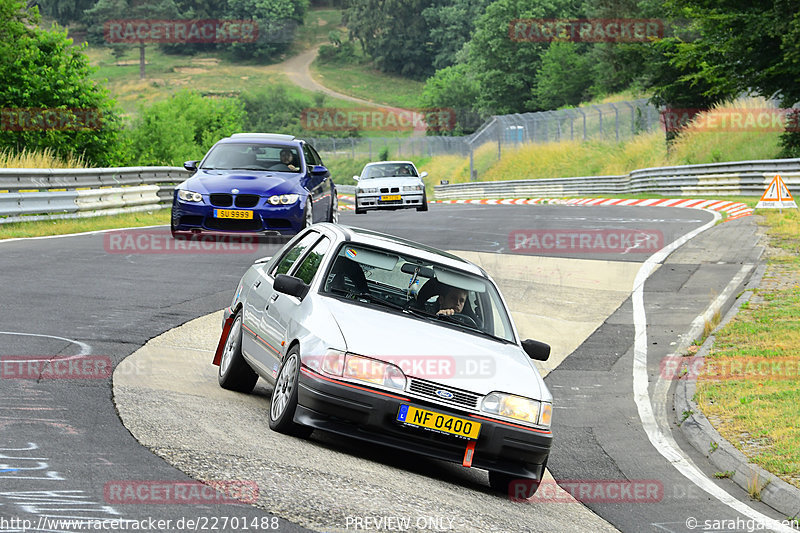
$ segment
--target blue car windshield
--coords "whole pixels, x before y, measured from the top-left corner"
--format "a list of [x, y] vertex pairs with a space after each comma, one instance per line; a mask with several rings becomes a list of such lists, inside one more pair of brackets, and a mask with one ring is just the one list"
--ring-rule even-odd
[[202, 163], [201, 168], [211, 170], [245, 170], [291, 172], [300, 172], [300, 160], [297, 148], [283, 145], [272, 145], [260, 143], [224, 143], [215, 145]]

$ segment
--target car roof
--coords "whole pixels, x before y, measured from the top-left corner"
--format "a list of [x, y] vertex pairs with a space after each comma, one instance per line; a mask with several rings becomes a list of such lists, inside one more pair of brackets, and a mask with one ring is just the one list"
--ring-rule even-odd
[[255, 139], [274, 140], [291, 141], [296, 140], [295, 136], [287, 134], [263, 133], [246, 133], [235, 133], [230, 136], [231, 139], [248, 138]]
[[367, 229], [327, 223], [313, 224], [313, 228], [328, 229], [338, 234], [343, 241], [373, 246], [384, 249], [415, 256], [453, 268], [484, 277], [488, 277], [487, 273], [480, 267], [466, 260], [447, 252], [421, 243]]
[[376, 165], [393, 164], [410, 164], [414, 165], [415, 164], [411, 161], [401, 161], [397, 160], [399, 161], [387, 161], [371, 162], [366, 164], [365, 167], [370, 166]]

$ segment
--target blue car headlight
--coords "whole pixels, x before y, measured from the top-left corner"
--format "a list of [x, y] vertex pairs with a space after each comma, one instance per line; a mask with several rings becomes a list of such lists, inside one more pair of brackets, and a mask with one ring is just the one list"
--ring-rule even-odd
[[188, 202], [202, 202], [202, 195], [199, 193], [187, 190], [179, 190], [178, 195], [179, 199]]
[[272, 205], [289, 205], [295, 203], [299, 200], [299, 194], [285, 194], [283, 195], [274, 195], [268, 198], [268, 202]]

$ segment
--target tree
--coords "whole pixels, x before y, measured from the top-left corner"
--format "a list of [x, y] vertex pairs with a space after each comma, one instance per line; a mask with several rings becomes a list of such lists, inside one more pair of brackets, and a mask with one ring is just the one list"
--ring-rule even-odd
[[287, 50], [292, 40], [295, 28], [303, 23], [308, 6], [308, 0], [229, 0], [225, 15], [232, 19], [254, 19], [258, 26], [258, 39], [254, 42], [234, 42], [229, 47], [237, 57], [248, 59], [274, 59], [276, 55]]
[[[178, 18], [178, 9], [174, 0], [98, 0], [94, 7], [85, 11], [85, 15], [89, 25], [89, 41], [98, 44], [108, 43], [107, 25], [113, 21], [137, 20], [174, 19]], [[140, 52], [140, 79], [146, 78], [145, 40], [140, 40], [137, 45]], [[129, 34], [134, 35], [133, 30]], [[128, 32], [126, 27], [126, 37]]]
[[24, 0], [0, 0], [0, 80], [0, 106], [3, 124], [0, 128], [0, 146], [18, 150], [24, 148], [33, 150], [49, 148], [64, 156], [69, 154], [82, 155], [92, 164], [115, 164], [120, 156], [119, 147], [120, 122], [115, 112], [114, 104], [105, 90], [90, 79], [91, 69], [83, 46], [75, 47], [65, 31], [56, 26], [46, 30], [39, 27], [40, 17], [36, 9], [27, 9]]
[[540, 70], [537, 74], [536, 85], [533, 91], [537, 107], [545, 109], [553, 109], [565, 106], [574, 106], [585, 100], [594, 81], [591, 75], [591, 58], [578, 43], [568, 42], [553, 42], [542, 57]]
[[84, 11], [90, 8], [95, 4], [96, 0], [49, 0], [45, 1], [38, 1], [33, 4], [39, 7], [40, 14], [53, 19], [63, 26], [71, 23], [84, 21]]
[[541, 59], [550, 44], [546, 42], [534, 42], [512, 39], [509, 34], [509, 25], [516, 19], [533, 19], [566, 17], [571, 15], [566, 1], [546, 0], [534, 3], [527, 0], [497, 0], [488, 6], [483, 16], [478, 19], [474, 34], [469, 44], [469, 68], [480, 86], [476, 104], [478, 109], [493, 114], [500, 114], [540, 110], [532, 96], [536, 83], [536, 76], [541, 67]]
[[[699, 37], [691, 40], [676, 39], [671, 45], [671, 66], [684, 72], [678, 81], [698, 89], [701, 96], [712, 102], [731, 95], [754, 93], [768, 98], [777, 97], [783, 107], [789, 107], [800, 99], [800, 0], [766, 0], [755, 4], [734, 0], [669, 0], [666, 4], [673, 16], [693, 19]], [[796, 138], [800, 132], [786, 132], [783, 139], [786, 155], [800, 155], [792, 149], [800, 143]], [[659, 95], [669, 95], [675, 84], [654, 78]]]
[[356, 40], [361, 44], [362, 49], [373, 61], [379, 70], [422, 80], [433, 73], [434, 47], [429, 38], [430, 30], [428, 23], [420, 14], [433, 5], [433, 0], [352, 0], [343, 14], [343, 22]]
[[492, 0], [451, 0], [443, 3], [437, 3], [426, 8], [422, 12], [422, 16], [425, 20], [430, 32], [429, 38], [434, 52], [432, 66], [437, 70], [457, 63], [459, 52], [471, 37], [474, 30], [475, 22]]
[[459, 62], [459, 64], [437, 70], [435, 74], [426, 81], [420, 100], [421, 106], [426, 109], [437, 108], [454, 111], [456, 120], [452, 130], [440, 129], [432, 133], [439, 135], [462, 135], [471, 133], [477, 129], [483, 121], [483, 117], [473, 110], [474, 103], [477, 97], [479, 89], [477, 82], [470, 72], [467, 64]]
[[128, 133], [134, 156], [134, 163], [142, 165], [180, 165], [183, 161], [201, 158], [212, 145], [221, 138], [243, 130], [244, 111], [241, 102], [237, 99], [227, 99], [205, 98], [198, 93], [190, 91], [181, 91], [170, 98], [142, 109], [133, 127]]

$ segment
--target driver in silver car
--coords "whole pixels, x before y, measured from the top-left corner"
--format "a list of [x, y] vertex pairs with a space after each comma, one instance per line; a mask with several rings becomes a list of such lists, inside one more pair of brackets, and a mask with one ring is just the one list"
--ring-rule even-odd
[[463, 289], [442, 284], [442, 289], [439, 298], [437, 299], [438, 307], [437, 315], [451, 315], [463, 312], [463, 309], [467, 299], [467, 291]]

